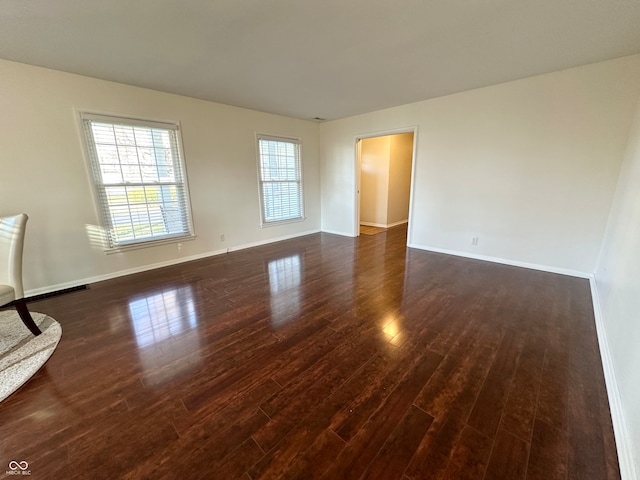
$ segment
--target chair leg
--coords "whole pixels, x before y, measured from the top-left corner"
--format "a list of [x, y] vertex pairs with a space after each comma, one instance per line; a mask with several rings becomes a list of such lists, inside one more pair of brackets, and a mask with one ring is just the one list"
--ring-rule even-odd
[[31, 332], [35, 336], [40, 335], [41, 331], [36, 324], [27, 308], [26, 303], [24, 299], [20, 299], [15, 301], [15, 306], [18, 313], [23, 322]]

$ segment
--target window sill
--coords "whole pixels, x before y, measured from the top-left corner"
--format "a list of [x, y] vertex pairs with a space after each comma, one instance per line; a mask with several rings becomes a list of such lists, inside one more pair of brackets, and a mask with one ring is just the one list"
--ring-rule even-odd
[[268, 222], [264, 223], [261, 223], [261, 228], [265, 228], [275, 226], [283, 225], [293, 223], [297, 223], [302, 222], [306, 220], [306, 217], [301, 217], [299, 218], [289, 219], [285, 220]]
[[104, 253], [108, 255], [113, 254], [122, 253], [130, 251], [163, 245], [180, 243], [196, 239], [196, 235], [192, 234], [187, 235], [165, 238], [157, 240], [142, 241], [134, 243], [122, 245], [111, 248], [105, 249]]

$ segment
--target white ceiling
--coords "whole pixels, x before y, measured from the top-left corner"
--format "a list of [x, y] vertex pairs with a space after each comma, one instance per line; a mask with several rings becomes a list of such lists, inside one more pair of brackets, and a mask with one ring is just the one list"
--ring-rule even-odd
[[115, 0], [0, 0], [0, 58], [6, 59], [292, 117], [334, 119], [640, 52], [640, 0], [591, 0]]

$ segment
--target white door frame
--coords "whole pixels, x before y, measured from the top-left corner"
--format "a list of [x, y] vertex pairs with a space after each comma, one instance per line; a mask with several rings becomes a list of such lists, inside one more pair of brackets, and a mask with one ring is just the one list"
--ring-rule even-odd
[[355, 207], [354, 216], [354, 237], [360, 236], [360, 200], [361, 178], [361, 140], [371, 138], [406, 133], [413, 133], [413, 146], [411, 172], [410, 191], [410, 200], [408, 218], [408, 227], [407, 244], [411, 244], [413, 221], [413, 213], [415, 170], [417, 161], [417, 150], [418, 126], [373, 132], [375, 133], [360, 134], [354, 137], [354, 153], [355, 159], [354, 164], [355, 182], [354, 201]]

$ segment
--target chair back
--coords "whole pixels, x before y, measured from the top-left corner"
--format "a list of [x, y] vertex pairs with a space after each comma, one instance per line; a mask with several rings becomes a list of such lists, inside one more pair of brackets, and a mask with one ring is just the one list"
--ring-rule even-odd
[[28, 218], [26, 214], [13, 215], [15, 216], [0, 217], [0, 284], [12, 286], [15, 291], [15, 300], [20, 299], [24, 297], [22, 277], [22, 264], [24, 240], [26, 225]]

